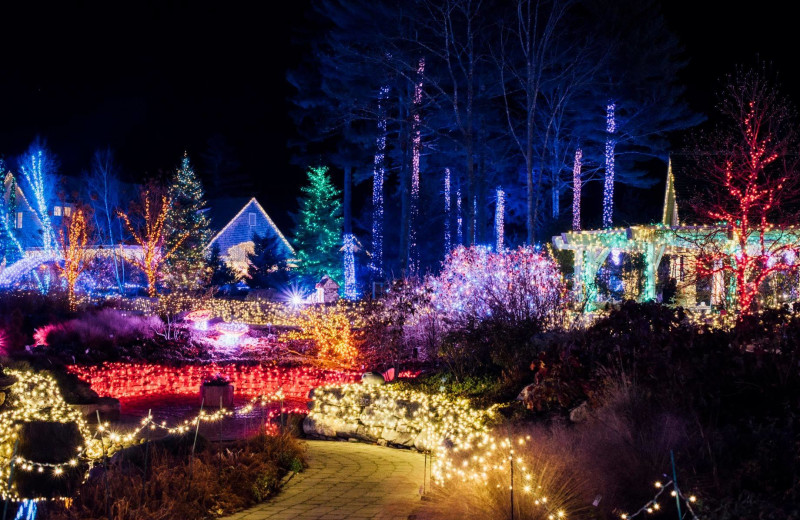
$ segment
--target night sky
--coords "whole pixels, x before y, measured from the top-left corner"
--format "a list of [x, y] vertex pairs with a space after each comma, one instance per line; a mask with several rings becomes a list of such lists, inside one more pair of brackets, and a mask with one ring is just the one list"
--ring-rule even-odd
[[[88, 167], [94, 149], [109, 146], [115, 150], [126, 180], [134, 181], [174, 168], [185, 148], [198, 163], [210, 137], [221, 134], [233, 149], [242, 179], [252, 181], [253, 188], [243, 188], [242, 196], [256, 195], [284, 228], [304, 177], [299, 167], [291, 165], [287, 141], [294, 137], [286, 99], [291, 92], [284, 75], [304, 51], [302, 35], [314, 30], [305, 25], [303, 13], [310, 0], [292, 0], [274, 11], [223, 2], [212, 8], [199, 8], [193, 4], [117, 7], [91, 5], [48, 7], [40, 4], [23, 13], [2, 8], [2, 70], [0, 84], [0, 151], [6, 159], [18, 156], [38, 134], [61, 159], [61, 173], [75, 176]], [[664, 1], [667, 22], [682, 40], [689, 63], [683, 77], [693, 109], [707, 113], [712, 109], [720, 78], [738, 63], [753, 64], [757, 53], [781, 71], [786, 92], [799, 101], [795, 67], [793, 18], [776, 7], [738, 11], [723, 3], [716, 9], [698, 10], [698, 1]]]

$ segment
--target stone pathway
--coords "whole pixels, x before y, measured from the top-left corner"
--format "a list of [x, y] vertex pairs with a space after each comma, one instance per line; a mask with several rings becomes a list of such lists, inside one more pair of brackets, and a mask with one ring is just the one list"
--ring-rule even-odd
[[407, 520], [421, 504], [419, 489], [422, 484], [424, 465], [423, 455], [415, 452], [357, 443], [328, 441], [307, 441], [309, 466], [304, 472], [296, 474], [277, 495], [266, 502], [221, 520], [304, 520], [387, 519]]

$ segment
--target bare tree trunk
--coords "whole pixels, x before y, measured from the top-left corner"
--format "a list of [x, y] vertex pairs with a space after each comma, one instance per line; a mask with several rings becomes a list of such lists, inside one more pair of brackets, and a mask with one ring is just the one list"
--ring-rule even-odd
[[344, 221], [343, 226], [344, 230], [344, 234], [352, 234], [352, 215], [351, 210], [352, 188], [352, 174], [353, 166], [348, 164], [344, 168], [344, 179], [343, 202], [343, 217]]

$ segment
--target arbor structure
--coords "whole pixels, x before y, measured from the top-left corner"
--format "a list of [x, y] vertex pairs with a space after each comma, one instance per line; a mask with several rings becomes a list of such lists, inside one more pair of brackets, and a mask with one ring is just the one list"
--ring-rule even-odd
[[172, 203], [165, 219], [165, 246], [167, 250], [174, 250], [174, 253], [167, 262], [169, 266], [169, 281], [173, 286], [184, 289], [193, 288], [206, 278], [205, 271], [206, 264], [203, 252], [211, 237], [210, 222], [204, 211], [206, 204], [204, 190], [201, 182], [195, 173], [187, 152], [184, 152], [180, 167], [176, 169], [168, 187], [167, 196]]
[[775, 273], [792, 273], [798, 270], [797, 254], [800, 249], [800, 230], [798, 223], [800, 196], [800, 160], [798, 156], [798, 136], [795, 130], [794, 111], [788, 100], [780, 94], [764, 70], [740, 70], [729, 78], [719, 105], [725, 124], [701, 139], [694, 153], [698, 185], [705, 187], [697, 191], [691, 205], [698, 218], [710, 226], [706, 233], [698, 234], [693, 240], [701, 252], [696, 267], [698, 275], [716, 277], [715, 285], [724, 284], [724, 274], [732, 277], [735, 291], [729, 291], [731, 304], [744, 315], [750, 313], [757, 307], [757, 297], [764, 283]]
[[339, 255], [342, 242], [343, 222], [341, 192], [332, 182], [327, 167], [319, 166], [308, 169], [308, 184], [302, 188], [304, 196], [298, 199], [299, 210], [293, 217], [295, 224], [294, 239], [297, 250], [297, 275], [306, 283], [316, 283], [323, 275], [327, 275], [343, 286], [342, 262]]
[[88, 265], [93, 254], [93, 250], [87, 248], [89, 240], [88, 222], [83, 208], [77, 208], [70, 217], [65, 217], [65, 226], [59, 232], [59, 245], [64, 262], [55, 264], [60, 274], [67, 283], [68, 299], [70, 310], [75, 311], [77, 307], [75, 288], [78, 278]]
[[148, 287], [148, 294], [151, 298], [157, 296], [157, 284], [161, 276], [164, 263], [169, 259], [188, 236], [188, 232], [181, 232], [177, 241], [171, 248], [166, 248], [166, 229], [165, 222], [172, 203], [168, 196], [152, 185], [142, 190], [139, 203], [126, 213], [119, 211], [118, 214], [124, 221], [127, 229], [135, 242], [142, 248], [141, 256], [135, 258], [131, 261], [143, 271], [147, 279]]

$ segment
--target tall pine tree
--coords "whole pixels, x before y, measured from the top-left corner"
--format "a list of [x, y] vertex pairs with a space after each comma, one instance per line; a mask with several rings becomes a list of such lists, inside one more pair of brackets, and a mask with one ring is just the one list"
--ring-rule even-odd
[[303, 187], [304, 196], [298, 199], [299, 211], [292, 216], [295, 223], [294, 238], [297, 251], [297, 275], [304, 284], [315, 283], [325, 275], [329, 276], [342, 286], [343, 282], [342, 263], [340, 257], [343, 227], [343, 217], [341, 191], [333, 185], [326, 166], [311, 167], [308, 172], [309, 185]]
[[[166, 219], [166, 237], [164, 248], [169, 251], [177, 245], [174, 253], [168, 262], [168, 281], [170, 286], [177, 289], [192, 289], [206, 282], [209, 274], [204, 256], [204, 250], [211, 238], [210, 223], [205, 213], [206, 203], [203, 187], [192, 166], [187, 152], [185, 151], [180, 168], [175, 171], [168, 187], [168, 196], [172, 203], [172, 208]], [[179, 240], [188, 234], [187, 238], [178, 244]]]

